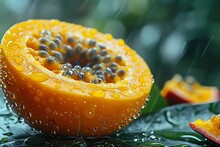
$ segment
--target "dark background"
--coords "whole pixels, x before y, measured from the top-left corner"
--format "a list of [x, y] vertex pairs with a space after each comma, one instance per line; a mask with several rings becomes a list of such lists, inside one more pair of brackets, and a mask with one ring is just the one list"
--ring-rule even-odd
[[59, 19], [63, 21], [80, 24], [98, 29], [100, 32], [110, 33], [116, 38], [123, 38], [129, 46], [135, 50], [143, 57], [150, 67], [154, 76], [156, 82], [161, 88], [166, 80], [170, 79], [175, 74], [180, 74], [184, 76], [190, 75], [195, 77], [199, 82], [205, 85], [211, 85], [220, 87], [220, 11], [220, 0], [0, 0], [0, 39], [9, 27], [16, 23], [30, 19]]

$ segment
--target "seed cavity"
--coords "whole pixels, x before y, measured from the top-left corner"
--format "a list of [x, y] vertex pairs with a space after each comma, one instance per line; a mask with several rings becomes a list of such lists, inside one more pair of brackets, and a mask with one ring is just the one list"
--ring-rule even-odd
[[[103, 83], [115, 83], [119, 79], [124, 79], [126, 72], [123, 67], [125, 66], [123, 57], [120, 55], [114, 55], [109, 51], [108, 47], [103, 44], [96, 41], [95, 39], [89, 38], [84, 39], [83, 37], [75, 36], [71, 34], [55, 33], [48, 30], [42, 30], [39, 35], [39, 38], [32, 36], [36, 38], [34, 43], [31, 39], [32, 43], [28, 46], [38, 52], [38, 56], [35, 58], [39, 61], [49, 70], [62, 74], [62, 75], [73, 79], [96, 84]], [[32, 77], [35, 79], [41, 79], [39, 74]], [[112, 36], [107, 34], [106, 38], [111, 41]], [[43, 60], [38, 60], [39, 58]], [[38, 43], [35, 42], [38, 40]]]

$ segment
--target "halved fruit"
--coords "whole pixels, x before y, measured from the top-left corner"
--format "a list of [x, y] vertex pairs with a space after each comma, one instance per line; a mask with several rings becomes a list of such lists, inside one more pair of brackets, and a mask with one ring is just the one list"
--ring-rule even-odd
[[204, 103], [211, 102], [219, 100], [219, 91], [217, 87], [205, 86], [199, 84], [193, 77], [189, 76], [184, 79], [179, 75], [175, 75], [172, 79], [166, 82], [162, 90], [161, 91], [161, 95], [168, 101], [169, 105], [172, 105], [182, 103]]
[[215, 115], [211, 117], [211, 119], [203, 121], [200, 119], [199, 119], [194, 122], [190, 122], [189, 124], [192, 129], [200, 133], [209, 139], [215, 142], [216, 143], [220, 144], [220, 115]]
[[13, 110], [19, 115], [23, 117], [30, 126], [45, 133], [63, 135], [82, 135], [86, 136], [103, 135], [116, 131], [128, 124], [138, 115], [148, 96], [151, 88], [153, 79], [149, 68], [142, 58], [134, 51], [127, 46], [122, 39], [115, 39], [109, 34], [103, 34], [94, 29], [55, 20], [31, 20], [14, 25], [6, 32], [1, 43], [1, 82], [4, 93]]

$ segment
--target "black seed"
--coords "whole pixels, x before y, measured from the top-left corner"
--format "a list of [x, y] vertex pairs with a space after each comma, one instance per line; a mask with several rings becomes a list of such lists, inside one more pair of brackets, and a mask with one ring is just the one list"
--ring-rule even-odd
[[86, 55], [87, 51], [86, 50], [82, 50], [80, 55], [81, 57], [81, 59], [86, 59], [88, 57]]
[[64, 72], [65, 77], [66, 76], [70, 76], [74, 75], [74, 72], [72, 70], [68, 70]]
[[65, 63], [62, 67], [63, 70], [68, 70], [72, 68], [72, 65], [69, 63]]
[[76, 54], [80, 55], [79, 54], [81, 53], [83, 46], [82, 48], [82, 44], [77, 44], [77, 45], [74, 49]]
[[114, 79], [117, 75], [114, 73], [113, 72], [110, 76], [109, 75], [110, 79]]
[[96, 45], [96, 41], [92, 39], [89, 39], [88, 41], [88, 45], [91, 46], [95, 46]]
[[110, 68], [106, 68], [104, 71], [105, 76], [106, 75], [108, 75], [112, 74], [112, 70]]
[[116, 72], [117, 70], [117, 68], [115, 67], [110, 67], [110, 68], [112, 72]]
[[54, 63], [55, 61], [54, 57], [49, 56], [49, 57], [46, 58], [46, 62], [50, 64]]
[[49, 45], [49, 48], [53, 50], [57, 48], [57, 44], [55, 42], [51, 41]]
[[101, 50], [100, 54], [103, 56], [105, 56], [109, 53], [105, 50]]
[[107, 55], [103, 57], [103, 62], [106, 63], [110, 62], [111, 60], [111, 59], [110, 55]]
[[92, 73], [93, 70], [89, 67], [83, 67], [82, 70], [82, 72], [86, 73], [87, 72]]
[[57, 38], [61, 41], [63, 40], [62, 36], [59, 34], [57, 34], [56, 37]]
[[106, 46], [103, 44], [98, 44], [98, 47], [101, 49], [106, 49]]
[[56, 51], [53, 50], [52, 52], [52, 56], [54, 56], [55, 60], [56, 58], [58, 62], [61, 63], [63, 62], [63, 56], [60, 52]]
[[73, 51], [72, 47], [70, 45], [66, 45], [65, 43], [64, 48], [66, 52], [67, 57], [71, 58], [73, 55], [74, 54]]
[[98, 78], [98, 83], [101, 83], [103, 80], [100, 78]]
[[118, 54], [115, 58], [116, 61], [121, 62], [123, 60], [121, 56], [119, 55]]
[[102, 64], [96, 64], [92, 67], [94, 71], [95, 70], [103, 70], [104, 69], [104, 65]]
[[60, 46], [62, 43], [60, 39], [59, 38], [55, 38], [53, 41], [55, 42], [57, 46]]
[[102, 82], [103, 80], [96, 75], [94, 75], [94, 77], [92, 81], [90, 82], [96, 84], [97, 84]]
[[115, 67], [117, 67], [117, 63], [113, 62], [112, 61], [109, 65], [110, 68]]
[[98, 70], [93, 72], [95, 73], [93, 74], [99, 75], [103, 75], [103, 71], [102, 70]]
[[44, 38], [39, 38], [39, 42], [43, 44], [46, 44], [48, 41], [48, 39]]
[[72, 71], [74, 75], [78, 75], [78, 74], [80, 71], [73, 68], [70, 70]]
[[49, 51], [48, 50], [48, 46], [44, 45], [45, 44], [40, 44], [39, 46], [39, 50]]
[[124, 71], [126, 70], [120, 69], [116, 71], [117, 75], [120, 76], [124, 76], [126, 72]]
[[51, 37], [51, 32], [47, 30], [43, 30], [41, 33], [41, 36], [47, 37]]
[[48, 52], [47, 52], [44, 50], [39, 50], [39, 56], [45, 58], [43, 57], [48, 57], [49, 56]]
[[105, 78], [103, 74], [98, 74], [97, 76], [99, 80], [100, 78], [103, 82], [105, 79]]
[[75, 42], [75, 39], [72, 37], [70, 35], [67, 39], [67, 42], [71, 44]]
[[95, 48], [92, 48], [88, 50], [87, 53], [87, 54], [89, 58], [90, 59], [96, 55], [97, 51]]
[[80, 80], [84, 80], [85, 78], [85, 74], [83, 72], [79, 72], [78, 75], [78, 76]]
[[99, 63], [101, 60], [101, 56], [99, 55], [94, 55], [96, 56], [92, 57], [92, 62], [97, 63]]
[[81, 71], [81, 69], [82, 69], [80, 65], [75, 65], [74, 68], [74, 70]]

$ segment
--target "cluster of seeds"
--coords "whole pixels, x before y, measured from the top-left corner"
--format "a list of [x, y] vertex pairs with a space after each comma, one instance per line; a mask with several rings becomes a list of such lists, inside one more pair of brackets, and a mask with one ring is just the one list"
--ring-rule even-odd
[[[123, 79], [127, 72], [124, 69], [125, 65], [125, 61], [123, 59], [120, 55], [113, 55], [109, 53], [105, 45], [97, 43], [96, 40], [90, 38], [86, 39], [81, 38], [77, 36], [69, 35], [52, 34], [49, 30], [43, 30], [40, 34], [38, 41], [39, 44], [37, 49], [39, 56], [43, 59], [44, 63], [41, 64], [45, 65], [46, 64], [52, 67], [53, 64], [57, 64], [61, 65], [59, 70], [62, 75], [72, 78], [76, 80], [81, 80], [83, 81], [97, 84], [102, 82], [107, 83], [115, 83], [119, 79]], [[54, 70], [52, 69], [47, 66], [47, 69]]]

